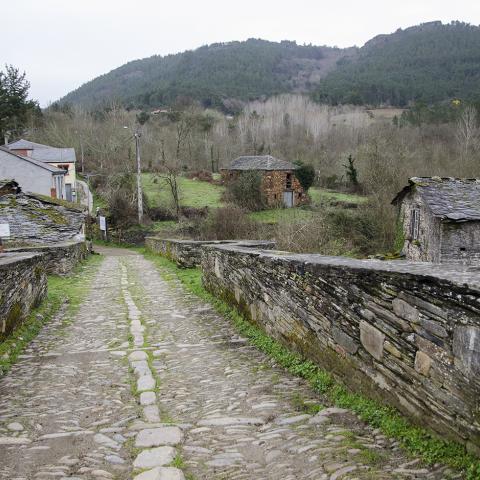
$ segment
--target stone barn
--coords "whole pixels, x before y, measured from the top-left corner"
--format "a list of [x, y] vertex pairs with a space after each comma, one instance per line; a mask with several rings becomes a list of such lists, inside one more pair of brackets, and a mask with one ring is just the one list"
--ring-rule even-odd
[[403, 223], [404, 245], [404, 252], [408, 260], [441, 263], [457, 263], [469, 265], [480, 265], [480, 179], [466, 179], [431, 177], [414, 177], [409, 180], [409, 184], [393, 199], [392, 204], [399, 206], [401, 219]]
[[307, 203], [309, 200], [308, 196], [304, 191], [298, 179], [295, 175], [296, 166], [288, 161], [281, 160], [269, 155], [261, 156], [241, 156], [232, 161], [229, 167], [221, 170], [222, 179], [224, 183], [236, 179], [242, 172], [251, 171], [258, 171], [262, 176], [262, 191], [265, 199], [268, 206], [272, 207], [279, 206], [292, 207]]

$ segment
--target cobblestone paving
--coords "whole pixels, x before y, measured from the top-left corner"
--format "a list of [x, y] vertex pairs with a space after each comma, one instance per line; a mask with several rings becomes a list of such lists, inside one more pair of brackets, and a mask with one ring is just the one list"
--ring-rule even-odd
[[120, 288], [118, 258], [109, 256], [104, 261], [93, 283], [93, 288], [71, 324], [63, 325], [61, 317], [44, 328], [9, 374], [0, 380], [0, 478], [9, 480], [67, 478], [71, 480], [76, 478], [89, 479], [130, 478], [130, 454], [123, 446], [127, 438], [123, 433], [126, 424], [137, 417], [137, 408], [130, 392], [128, 365], [108, 350], [114, 345], [120, 345], [127, 340], [128, 331], [124, 304], [120, 303]]
[[[167, 468], [179, 451], [183, 460], [173, 463], [183, 469], [188, 480], [251, 480], [424, 479], [462, 478], [442, 466], [428, 467], [409, 457], [392, 441], [364, 424], [352, 412], [333, 408], [302, 381], [275, 367], [268, 358], [247, 344], [226, 320], [189, 293], [175, 280], [165, 281], [152, 264], [139, 255], [120, 250], [105, 250], [106, 257], [95, 278], [91, 292], [71, 324], [63, 325], [60, 318], [45, 327], [10, 373], [0, 380], [0, 480], [94, 479], [183, 480], [183, 474], [176, 468]], [[318, 405], [325, 407], [317, 413]]]

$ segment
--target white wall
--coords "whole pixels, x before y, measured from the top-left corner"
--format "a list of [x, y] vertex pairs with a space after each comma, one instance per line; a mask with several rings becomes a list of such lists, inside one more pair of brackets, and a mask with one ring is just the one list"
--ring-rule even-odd
[[51, 195], [51, 187], [53, 187], [52, 172], [23, 160], [0, 149], [0, 179], [13, 179], [19, 184], [23, 191], [37, 193], [49, 196]]

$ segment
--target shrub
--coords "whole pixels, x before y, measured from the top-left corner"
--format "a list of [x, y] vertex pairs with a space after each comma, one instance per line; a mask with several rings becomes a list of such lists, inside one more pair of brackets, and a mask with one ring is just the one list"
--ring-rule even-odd
[[370, 205], [362, 206], [357, 209], [327, 208], [319, 212], [315, 212], [310, 218], [299, 217], [282, 221], [276, 227], [275, 237], [278, 249], [301, 253], [319, 253], [325, 255], [340, 255], [363, 256], [376, 253], [382, 250], [385, 241], [382, 222], [384, 215], [380, 215], [377, 209]]
[[161, 207], [149, 207], [147, 212], [150, 219], [154, 221], [160, 221], [175, 220], [176, 218], [172, 211], [169, 209]]
[[262, 210], [266, 204], [262, 190], [262, 177], [260, 173], [253, 171], [247, 171], [238, 173], [237, 177], [227, 182], [226, 199], [241, 208], [252, 211]]
[[284, 250], [299, 253], [320, 253], [326, 255], [341, 255], [346, 251], [345, 239], [334, 237], [332, 226], [324, 212], [319, 212], [308, 218], [289, 218], [279, 222], [275, 230], [275, 235], [276, 245], [279, 250]]
[[199, 227], [199, 238], [206, 240], [225, 240], [238, 239], [259, 238], [261, 235], [258, 224], [247, 216], [244, 210], [235, 205], [231, 205], [226, 207], [216, 209], [210, 212], [206, 220], [201, 221]]
[[210, 209], [206, 206], [201, 208], [189, 207], [184, 206], [180, 208], [180, 212], [182, 216], [188, 219], [197, 218], [203, 218], [207, 217], [209, 210]]
[[130, 200], [128, 198], [124, 189], [120, 189], [113, 192], [108, 196], [108, 201], [107, 201], [109, 216], [108, 214], [109, 222], [112, 226], [112, 227], [125, 228], [129, 227], [137, 222], [137, 209], [135, 204]]
[[315, 180], [316, 173], [314, 168], [312, 165], [308, 165], [302, 164], [304, 163], [300, 161], [295, 163], [298, 167], [295, 172], [295, 175], [298, 179], [301, 185], [306, 193], [313, 184]]

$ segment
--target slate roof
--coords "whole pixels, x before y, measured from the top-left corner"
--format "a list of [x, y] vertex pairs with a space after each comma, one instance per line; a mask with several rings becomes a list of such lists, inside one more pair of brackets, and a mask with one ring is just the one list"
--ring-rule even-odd
[[22, 139], [8, 144], [8, 148], [11, 149], [31, 150], [31, 154], [28, 158], [33, 158], [40, 161], [48, 163], [53, 162], [57, 163], [65, 162], [69, 163], [76, 162], [76, 156], [74, 148], [62, 148], [54, 147]]
[[49, 171], [55, 174], [67, 174], [66, 170], [55, 167], [36, 159], [19, 155], [11, 151], [7, 148], [0, 146], [0, 156], [8, 155], [27, 162], [31, 164], [41, 168]]
[[392, 204], [399, 204], [408, 193], [414, 191], [418, 192], [429, 208], [435, 217], [456, 222], [473, 221], [480, 221], [480, 179], [469, 179], [430, 177], [414, 177], [409, 180], [409, 185], [399, 192], [392, 202]]
[[262, 156], [241, 156], [232, 161], [230, 165], [226, 170], [295, 170], [297, 167], [290, 162], [278, 159], [269, 155]]

